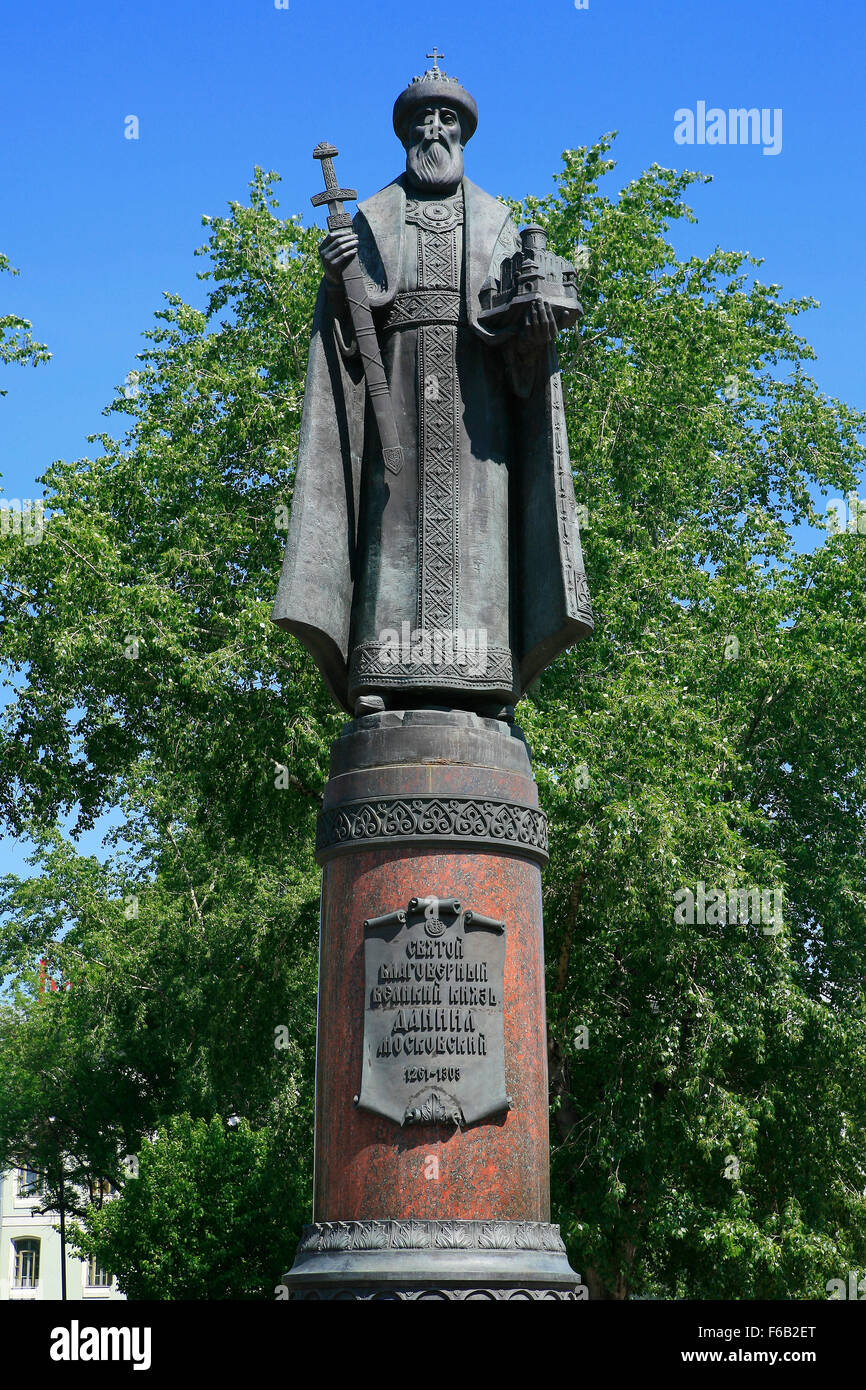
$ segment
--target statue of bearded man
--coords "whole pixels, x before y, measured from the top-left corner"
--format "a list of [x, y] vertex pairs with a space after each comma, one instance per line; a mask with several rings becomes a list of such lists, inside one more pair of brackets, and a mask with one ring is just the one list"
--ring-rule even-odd
[[[315, 310], [290, 528], [273, 620], [307, 645], [338, 703], [356, 716], [385, 708], [458, 707], [509, 720], [517, 698], [558, 653], [593, 630], [582, 558], [556, 353], [556, 320], [549, 304], [538, 295], [507, 333], [481, 323], [483, 292], [500, 283], [503, 263], [522, 249], [519, 234], [507, 208], [464, 176], [464, 148], [477, 126], [477, 104], [467, 91], [435, 65], [397, 97], [393, 125], [406, 150], [406, 172], [359, 206], [351, 226], [328, 233], [319, 247], [325, 274]], [[397, 474], [386, 469], [340, 274], [358, 254], [392, 401], [405, 463]]]

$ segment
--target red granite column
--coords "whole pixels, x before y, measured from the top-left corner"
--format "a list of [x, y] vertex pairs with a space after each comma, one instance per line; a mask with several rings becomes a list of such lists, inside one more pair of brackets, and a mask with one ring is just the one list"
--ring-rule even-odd
[[463, 712], [425, 711], [377, 714], [352, 722], [335, 745], [317, 841], [323, 872], [317, 1061], [314, 1224], [306, 1229], [289, 1282], [295, 1297], [572, 1297], [576, 1278], [568, 1267], [557, 1228], [549, 1225], [548, 1105], [540, 864], [546, 861], [546, 831], [522, 733], [511, 726]]

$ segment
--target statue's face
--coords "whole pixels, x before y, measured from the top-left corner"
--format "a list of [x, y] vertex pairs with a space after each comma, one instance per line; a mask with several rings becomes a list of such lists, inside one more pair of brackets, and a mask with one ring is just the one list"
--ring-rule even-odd
[[457, 111], [450, 106], [419, 106], [413, 114], [408, 133], [407, 159], [406, 168], [411, 181], [421, 189], [444, 193], [453, 191], [463, 177], [464, 168], [461, 125]]

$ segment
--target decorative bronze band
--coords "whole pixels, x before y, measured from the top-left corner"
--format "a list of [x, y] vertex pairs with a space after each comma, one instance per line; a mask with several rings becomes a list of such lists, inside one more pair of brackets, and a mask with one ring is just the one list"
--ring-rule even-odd
[[382, 324], [383, 331], [422, 324], [455, 324], [465, 321], [465, 314], [462, 310], [460, 290], [424, 289], [418, 291], [398, 293], [388, 311]]
[[350, 659], [349, 684], [353, 691], [369, 684], [379, 687], [446, 687], [450, 689], [515, 692], [518, 674], [512, 652], [506, 648], [481, 646], [466, 642], [460, 630], [425, 632], [412, 647], [407, 641], [399, 645], [395, 634], [394, 642], [365, 643], [354, 648]]
[[456, 326], [439, 321], [419, 328], [417, 364], [418, 383], [420, 488], [418, 523], [418, 625], [421, 630], [452, 630], [458, 626], [460, 529], [459, 510], [459, 393], [456, 369]]
[[586, 1299], [589, 1293], [578, 1274], [570, 1268], [558, 1227], [550, 1222], [487, 1220], [370, 1219], [324, 1222], [304, 1227], [293, 1268], [285, 1277], [288, 1299], [370, 1299], [374, 1298], [419, 1299]]
[[558, 1287], [551, 1285], [534, 1288], [521, 1285], [505, 1286], [490, 1286], [446, 1287], [433, 1285], [414, 1288], [336, 1284], [331, 1287], [312, 1286], [291, 1291], [288, 1296], [292, 1300], [334, 1301], [338, 1300], [367, 1301], [389, 1300], [396, 1301], [420, 1301], [424, 1300], [457, 1301], [483, 1300], [488, 1301], [574, 1301], [587, 1296], [578, 1292], [576, 1286]]
[[430, 232], [439, 233], [450, 231], [464, 222], [462, 193], [457, 199], [440, 202], [430, 202], [407, 199], [406, 208], [406, 222]]
[[523, 855], [542, 865], [549, 859], [546, 817], [541, 810], [508, 801], [440, 796], [408, 796], [402, 798], [388, 797], [351, 801], [320, 813], [317, 826], [316, 853], [321, 863], [337, 854], [361, 847], [377, 848], [388, 843], [465, 843], [469, 847], [488, 846]]
[[436, 1220], [415, 1219], [406, 1221], [392, 1220], [371, 1220], [326, 1222], [304, 1226], [297, 1253], [339, 1251], [444, 1249], [453, 1251], [504, 1250], [537, 1251], [564, 1253], [565, 1249], [557, 1224], [527, 1221], [481, 1220]]
[[557, 509], [564, 574], [568, 615], [592, 625], [593, 619], [588, 585], [584, 569], [576, 569], [570, 518], [574, 515], [575, 506], [573, 481], [567, 439], [563, 426], [564, 416], [561, 377], [561, 371], [551, 373], [550, 385], [553, 414], [553, 436]]

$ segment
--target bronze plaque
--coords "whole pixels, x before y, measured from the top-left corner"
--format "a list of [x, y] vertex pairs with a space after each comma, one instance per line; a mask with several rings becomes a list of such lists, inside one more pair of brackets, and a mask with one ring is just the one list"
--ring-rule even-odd
[[509, 1108], [505, 1087], [504, 1048], [504, 995], [505, 923], [466, 910], [454, 899], [416, 898], [405, 908], [365, 922], [365, 997], [362, 1077], [358, 1105], [402, 1124], [444, 1123], [462, 1127]]

